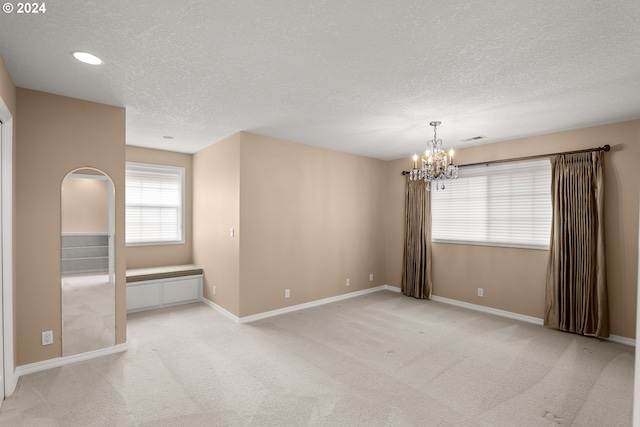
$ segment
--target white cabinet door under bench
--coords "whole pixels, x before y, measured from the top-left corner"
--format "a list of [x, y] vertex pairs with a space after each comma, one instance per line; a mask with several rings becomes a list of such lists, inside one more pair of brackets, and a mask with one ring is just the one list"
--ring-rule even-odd
[[146, 310], [199, 301], [202, 299], [202, 274], [162, 278], [161, 275], [156, 274], [148, 276], [155, 278], [148, 280], [140, 280], [140, 275], [133, 281], [127, 283], [126, 288], [127, 304], [126, 302], [127, 312], [132, 312]]

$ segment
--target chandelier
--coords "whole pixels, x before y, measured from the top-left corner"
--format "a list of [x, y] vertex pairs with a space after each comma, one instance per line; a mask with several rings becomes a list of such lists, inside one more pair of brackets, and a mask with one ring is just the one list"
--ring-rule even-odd
[[448, 152], [442, 149], [442, 140], [437, 138], [437, 127], [442, 123], [439, 121], [433, 121], [429, 124], [434, 127], [434, 139], [427, 141], [427, 148], [421, 160], [421, 167], [418, 167], [418, 155], [413, 155], [414, 164], [412, 169], [409, 173], [409, 179], [413, 181], [423, 180], [426, 184], [426, 190], [430, 192], [432, 183], [434, 183], [436, 190], [445, 189], [444, 181], [458, 178], [458, 166], [453, 164], [453, 149]]

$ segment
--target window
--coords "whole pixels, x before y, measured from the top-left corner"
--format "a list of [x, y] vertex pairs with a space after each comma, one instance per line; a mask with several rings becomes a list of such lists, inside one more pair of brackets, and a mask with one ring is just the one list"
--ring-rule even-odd
[[127, 246], [136, 245], [163, 244], [184, 243], [184, 228], [183, 224], [184, 212], [184, 168], [178, 167], [126, 162], [126, 242]]
[[440, 242], [548, 249], [549, 245], [552, 212], [551, 203], [551, 168], [548, 160], [504, 164], [461, 167], [458, 180], [447, 182], [445, 191], [431, 191], [432, 201], [432, 241]]

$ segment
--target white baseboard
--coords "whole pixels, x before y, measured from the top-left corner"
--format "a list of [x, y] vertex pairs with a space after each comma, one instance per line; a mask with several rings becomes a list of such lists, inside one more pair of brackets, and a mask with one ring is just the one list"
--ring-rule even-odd
[[[240, 318], [236, 316], [220, 306], [205, 298], [202, 299], [203, 302], [236, 323], [248, 323], [270, 317], [288, 313], [317, 306], [363, 295], [384, 290], [400, 293], [401, 289], [399, 287], [386, 285], [376, 287], [341, 295], [283, 308]], [[544, 322], [543, 319], [521, 314], [493, 308], [447, 298], [433, 295], [430, 300], [481, 312], [543, 326]], [[610, 335], [608, 341], [619, 343], [635, 347], [636, 343], [634, 339], [614, 335]]]
[[[491, 314], [503, 317], [509, 318], [526, 322], [542, 326], [545, 323], [543, 319], [502, 310], [484, 306], [474, 304], [432, 295], [431, 300], [465, 308], [472, 310]], [[636, 340], [634, 339], [624, 337], [611, 334], [607, 340], [613, 342], [635, 347], [636, 345]]]
[[440, 302], [477, 311], [496, 315], [526, 322], [538, 325], [544, 325], [543, 319], [507, 311], [484, 306], [474, 304], [433, 295], [431, 298], [432, 301]]
[[386, 290], [392, 291], [394, 292], [401, 293], [401, 288], [395, 286], [385, 285], [382, 287]]
[[288, 313], [310, 308], [351, 298], [368, 294], [384, 290], [391, 290], [393, 291], [399, 288], [386, 285], [382, 285], [377, 287], [362, 290], [336, 296], [291, 306], [243, 317], [239, 317], [234, 315], [218, 305], [205, 298], [202, 299], [203, 302], [235, 322], [243, 324], [252, 322], [263, 319]]
[[610, 335], [608, 339], [608, 341], [609, 341], [626, 345], [634, 347], [636, 346], [636, 340], [634, 339], [629, 338], [615, 335]]
[[229, 319], [237, 323], [239, 323], [239, 318], [222, 307], [216, 304], [208, 299], [204, 297], [200, 300], [213, 309], [217, 311]]
[[121, 352], [128, 350], [128, 342], [110, 347], [68, 356], [65, 356], [25, 365], [19, 366], [15, 369], [14, 379], [9, 395], [14, 392], [20, 377], [21, 376], [58, 367], [67, 365], [95, 358]]

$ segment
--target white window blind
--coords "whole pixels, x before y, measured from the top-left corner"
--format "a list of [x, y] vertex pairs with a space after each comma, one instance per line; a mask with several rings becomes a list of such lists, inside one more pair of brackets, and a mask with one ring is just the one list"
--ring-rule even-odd
[[466, 167], [460, 167], [459, 179], [447, 182], [445, 191], [431, 191], [432, 201], [432, 241], [443, 242], [548, 249], [549, 243], [552, 213], [551, 202], [551, 176], [550, 161], [545, 160]]
[[184, 243], [183, 219], [184, 215], [184, 168], [180, 167], [134, 163], [126, 162], [126, 245]]

